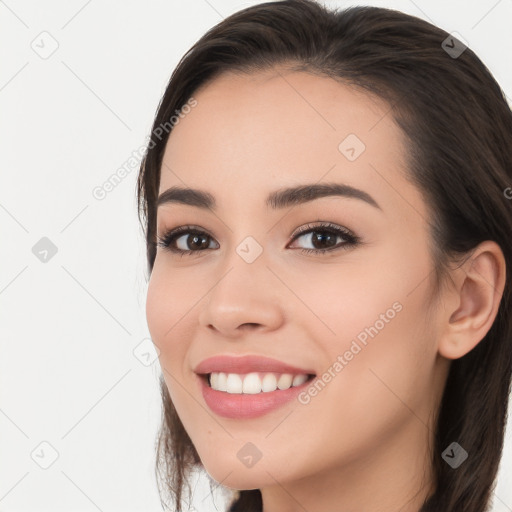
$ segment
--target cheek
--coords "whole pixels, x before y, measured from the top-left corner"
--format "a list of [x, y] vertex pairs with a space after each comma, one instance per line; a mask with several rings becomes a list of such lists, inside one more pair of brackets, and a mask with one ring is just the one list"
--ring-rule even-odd
[[[191, 308], [187, 304], [187, 299], [183, 295], [183, 289], [173, 277], [172, 272], [166, 272], [162, 265], [155, 263], [148, 286], [146, 302], [146, 316], [148, 327], [153, 341], [160, 351], [160, 361], [169, 364], [169, 354], [178, 355], [180, 351], [178, 340], [184, 338], [179, 334], [184, 324], [186, 310]], [[176, 364], [179, 358], [173, 357], [172, 361]]]
[[337, 411], [333, 420], [343, 423], [343, 417], [351, 417], [353, 421], [347, 425], [347, 437], [373, 439], [392, 431], [415, 416], [427, 424], [432, 402], [432, 382], [436, 357], [435, 342], [435, 328], [425, 324], [425, 300], [424, 289], [420, 287], [412, 294], [392, 287], [372, 294], [362, 307], [352, 309], [347, 331], [343, 331], [342, 319], [338, 323], [340, 332], [344, 333], [336, 351], [331, 347], [333, 355], [342, 354], [346, 362], [338, 377], [332, 391], [342, 405]]
[[[382, 275], [375, 272], [374, 265], [367, 265], [347, 258], [342, 265], [320, 265], [316, 268], [295, 271], [295, 279], [288, 277], [287, 283], [302, 301], [301, 307], [304, 312], [304, 305], [309, 310], [306, 315], [302, 313], [310, 328], [316, 330], [310, 337], [314, 340], [323, 337], [331, 338], [339, 346], [343, 346], [343, 340], [356, 334], [365, 328], [369, 323], [377, 320], [380, 313], [385, 313], [398, 298], [398, 294], [393, 291], [393, 287], [386, 283]], [[302, 276], [299, 280], [296, 275]]]
[[146, 305], [146, 318], [151, 337], [159, 352], [159, 361], [163, 377], [172, 402], [178, 411], [186, 409], [186, 396], [182, 392], [183, 387], [187, 345], [187, 340], [184, 332], [187, 316], [184, 317], [187, 308], [184, 302], [181, 287], [176, 285], [176, 280], [171, 278], [170, 273], [162, 272], [162, 267], [155, 263], [148, 286]]
[[[318, 274], [300, 292], [315, 307], [314, 311], [329, 329], [311, 315], [310, 330], [314, 338], [323, 340], [321, 344], [327, 360], [325, 380], [329, 382], [320, 394], [325, 395], [326, 401], [340, 405], [327, 413], [332, 424], [344, 424], [349, 431], [352, 425], [360, 425], [348, 435], [359, 438], [365, 429], [368, 436], [382, 422], [384, 429], [386, 423], [411, 414], [409, 407], [425, 416], [430, 397], [429, 387], [433, 378], [436, 353], [436, 327], [426, 323], [427, 280], [422, 279], [428, 272], [428, 263], [418, 258], [397, 263], [400, 259], [395, 255], [382, 264], [375, 263], [358, 270], [354, 264], [349, 272], [340, 267], [327, 270], [330, 276]], [[355, 422], [345, 423], [348, 413]], [[315, 400], [317, 406], [324, 399]], [[322, 414], [320, 407], [315, 413]]]

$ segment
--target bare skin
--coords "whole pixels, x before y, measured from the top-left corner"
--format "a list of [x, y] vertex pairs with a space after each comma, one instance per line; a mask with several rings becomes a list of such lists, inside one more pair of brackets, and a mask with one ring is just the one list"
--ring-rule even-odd
[[[282, 70], [240, 76], [227, 73], [194, 94], [198, 105], [176, 125], [166, 146], [159, 193], [174, 185], [202, 189], [216, 197], [216, 211], [173, 202], [158, 207], [157, 233], [188, 224], [205, 231], [207, 249], [182, 257], [159, 246], [148, 289], [147, 318], [152, 338], [160, 351], [160, 363], [171, 397], [208, 474], [231, 489], [262, 489], [264, 512], [417, 512], [433, 488], [429, 456], [434, 421], [451, 360], [461, 357], [482, 340], [495, 319], [505, 280], [505, 261], [495, 242], [483, 242], [462, 268], [454, 268], [451, 282], [432, 300], [432, 260], [429, 252], [428, 209], [419, 190], [406, 180], [404, 137], [393, 121], [388, 106], [373, 97], [327, 78]], [[269, 356], [301, 368], [314, 368], [318, 379], [331, 367], [331, 380], [305, 404], [295, 401], [256, 419], [228, 419], [211, 412], [203, 398], [193, 368], [203, 359], [218, 354]], [[316, 183], [344, 183], [368, 193], [381, 208], [354, 197], [328, 196], [277, 211], [265, 205], [266, 196], [276, 189]], [[360, 244], [343, 248], [343, 236], [333, 238], [338, 248], [325, 253], [301, 254], [300, 249], [317, 249], [308, 233], [293, 240], [297, 227], [325, 222], [347, 229], [360, 238]], [[378, 325], [377, 331], [333, 378], [333, 365], [365, 328]], [[257, 241], [263, 252], [249, 264], [235, 250], [248, 235]], [[253, 467], [246, 467], [236, 455], [247, 442], [253, 443], [263, 455]], [[345, 153], [338, 145], [353, 133], [366, 147], [352, 162], [354, 138]], [[184, 249], [197, 248], [184, 233], [175, 245]]]

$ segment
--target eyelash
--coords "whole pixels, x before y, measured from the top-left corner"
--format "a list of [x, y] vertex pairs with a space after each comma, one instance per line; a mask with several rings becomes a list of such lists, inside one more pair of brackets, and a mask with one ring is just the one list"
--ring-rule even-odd
[[[320, 224], [308, 224], [298, 229], [291, 241], [292, 242], [305, 234], [315, 232], [325, 232], [339, 236], [342, 236], [345, 240], [342, 244], [329, 249], [298, 249], [302, 254], [321, 253], [335, 251], [342, 249], [346, 250], [352, 247], [360, 244], [360, 238], [345, 228], [340, 227], [330, 223], [322, 223]], [[195, 250], [185, 250], [173, 248], [171, 244], [184, 233], [189, 234], [210, 236], [205, 231], [186, 225], [167, 231], [161, 236], [157, 236], [158, 242], [158, 246], [173, 253], [179, 254], [181, 257], [187, 255], [192, 256], [192, 253], [200, 253], [205, 251], [205, 249]]]

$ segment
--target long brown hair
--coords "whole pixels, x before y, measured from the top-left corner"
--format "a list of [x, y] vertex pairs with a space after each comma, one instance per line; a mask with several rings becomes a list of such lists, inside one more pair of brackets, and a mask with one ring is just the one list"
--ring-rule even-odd
[[[429, 207], [436, 290], [447, 275], [450, 262], [466, 255], [482, 241], [493, 240], [501, 247], [508, 268], [512, 268], [512, 201], [506, 192], [512, 184], [512, 112], [501, 89], [489, 71], [470, 48], [465, 48], [445, 31], [421, 19], [390, 9], [362, 6], [331, 10], [310, 0], [285, 0], [259, 4], [233, 14], [208, 31], [179, 62], [172, 75], [157, 110], [149, 146], [141, 164], [137, 191], [140, 220], [146, 236], [148, 270], [151, 274], [156, 253], [156, 209], [162, 160], [167, 139], [172, 130], [158, 131], [203, 86], [225, 71], [252, 72], [285, 65], [291, 69], [329, 77], [377, 95], [389, 103], [393, 117], [407, 138], [408, 177], [421, 191]], [[434, 470], [435, 490], [422, 506], [419, 512], [483, 512], [488, 507], [502, 452], [512, 369], [511, 273], [507, 272], [505, 288], [495, 322], [483, 340], [465, 356], [452, 362], [437, 419], [431, 462]], [[192, 470], [201, 468], [200, 459], [175, 410], [164, 381], [161, 377], [163, 412], [157, 447], [156, 471], [162, 503], [167, 496], [180, 509], [184, 487], [189, 481]], [[260, 490], [241, 491], [230, 510], [261, 511], [262, 503]], [[471, 456], [455, 471], [440, 456], [455, 439]], [[457, 48], [459, 55], [450, 52], [450, 48]]]

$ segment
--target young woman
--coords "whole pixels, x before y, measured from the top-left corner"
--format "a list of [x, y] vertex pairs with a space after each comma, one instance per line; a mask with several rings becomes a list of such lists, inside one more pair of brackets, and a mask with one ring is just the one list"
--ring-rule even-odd
[[163, 419], [158, 446], [157, 472], [162, 496], [169, 495], [178, 511], [193, 469], [204, 469], [210, 479], [233, 493], [230, 511], [483, 512], [489, 505], [502, 451], [512, 367], [511, 277], [512, 255], [512, 114], [501, 89], [478, 57], [458, 39], [423, 20], [389, 9], [358, 6], [335, 12], [308, 0], [287, 0], [256, 5], [230, 16], [205, 34], [178, 63], [159, 106], [138, 182], [139, 213], [145, 230], [149, 274], [146, 320], [160, 354]]

